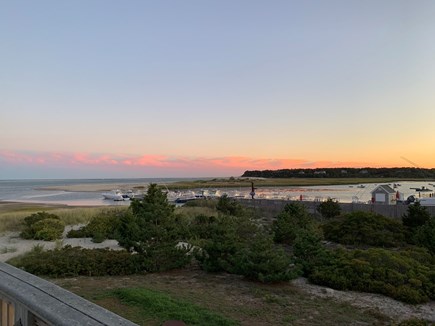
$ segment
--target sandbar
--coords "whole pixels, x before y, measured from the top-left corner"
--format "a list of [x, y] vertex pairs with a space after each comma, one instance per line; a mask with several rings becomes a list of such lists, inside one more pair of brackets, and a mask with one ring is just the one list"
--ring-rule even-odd
[[86, 184], [64, 185], [55, 186], [39, 187], [35, 189], [40, 190], [47, 190], [51, 191], [55, 190], [59, 191], [80, 192], [99, 192], [110, 191], [115, 189], [126, 190], [142, 190], [147, 188], [149, 184], [143, 183], [126, 184], [118, 183], [109, 183], [105, 184]]

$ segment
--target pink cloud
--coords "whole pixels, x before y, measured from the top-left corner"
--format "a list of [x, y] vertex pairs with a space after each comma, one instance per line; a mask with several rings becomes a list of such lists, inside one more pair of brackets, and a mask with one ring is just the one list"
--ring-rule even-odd
[[151, 168], [158, 171], [165, 171], [169, 172], [174, 171], [180, 172], [184, 171], [201, 176], [219, 173], [222, 175], [238, 175], [247, 170], [283, 169], [290, 168], [343, 167], [352, 167], [377, 166], [366, 162], [342, 162], [320, 161], [312, 161], [300, 159], [278, 159], [256, 158], [234, 156], [222, 157], [175, 157], [160, 155], [142, 155], [134, 156], [110, 154], [72, 153], [46, 152], [34, 152], [10, 151], [0, 150], [0, 162], [12, 165], [39, 166], [52, 167], [75, 168], [79, 167], [88, 168], [99, 168], [107, 170], [111, 170], [115, 169], [119, 171], [125, 170], [142, 171], [147, 168]]

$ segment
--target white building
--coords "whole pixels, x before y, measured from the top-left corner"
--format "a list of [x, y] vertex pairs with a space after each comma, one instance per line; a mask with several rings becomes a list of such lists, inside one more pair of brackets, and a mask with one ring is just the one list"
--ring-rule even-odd
[[385, 204], [389, 205], [397, 203], [396, 202], [396, 191], [388, 185], [380, 185], [374, 189], [371, 193], [372, 199], [372, 203], [381, 204]]

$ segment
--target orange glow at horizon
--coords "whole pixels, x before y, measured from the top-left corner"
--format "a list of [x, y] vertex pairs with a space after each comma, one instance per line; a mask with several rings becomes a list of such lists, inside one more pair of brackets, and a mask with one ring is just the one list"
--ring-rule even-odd
[[[387, 162], [376, 164], [369, 162], [333, 161], [322, 160], [314, 161], [299, 159], [285, 159], [281, 158], [275, 159], [255, 158], [239, 156], [215, 157], [175, 157], [160, 155], [149, 155], [131, 156], [108, 154], [72, 153], [60, 153], [58, 152], [50, 153], [7, 151], [0, 151], [0, 161], [5, 164], [16, 165], [48, 167], [78, 168], [97, 167], [103, 170], [135, 170], [139, 171], [144, 168], [156, 168], [162, 171], [184, 171], [190, 174], [197, 172], [201, 174], [213, 171], [231, 175], [240, 174], [247, 170], [271, 170], [301, 168], [335, 168], [391, 167], [408, 166], [413, 167], [411, 164], [402, 160], [398, 161], [404, 164], [385, 163]], [[419, 167], [427, 167], [424, 161]]]

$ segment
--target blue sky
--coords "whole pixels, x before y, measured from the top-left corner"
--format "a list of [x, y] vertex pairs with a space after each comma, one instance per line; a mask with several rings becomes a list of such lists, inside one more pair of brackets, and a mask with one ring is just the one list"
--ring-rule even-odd
[[0, 38], [2, 42], [0, 85], [0, 178], [63, 177], [82, 175], [89, 177], [124, 177], [238, 175], [247, 169], [316, 166], [409, 166], [400, 156], [404, 156], [425, 167], [435, 167], [435, 148], [431, 144], [435, 114], [435, 41], [435, 1], [102, 1], [10, 1], [0, 3]]

